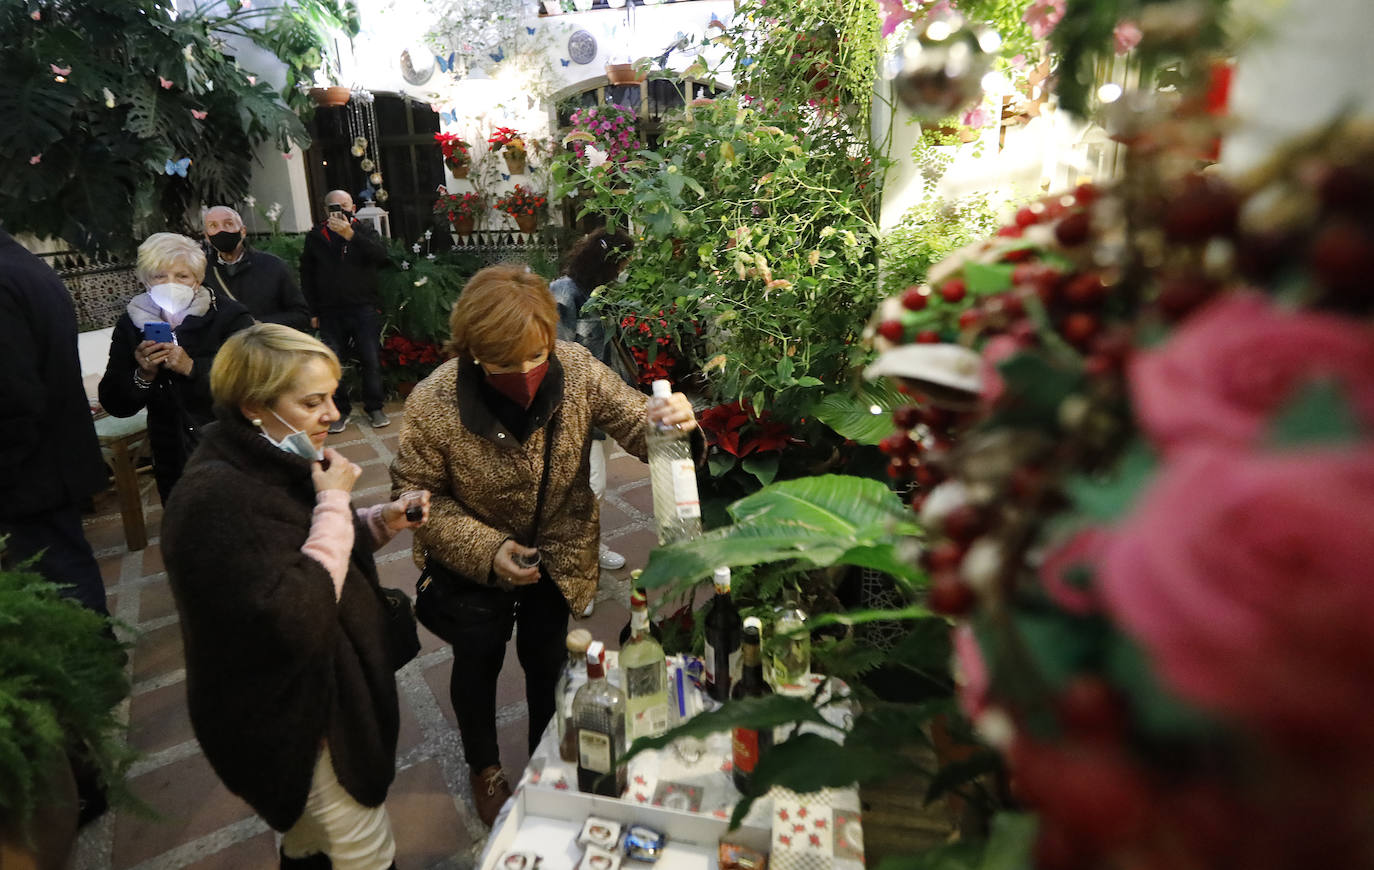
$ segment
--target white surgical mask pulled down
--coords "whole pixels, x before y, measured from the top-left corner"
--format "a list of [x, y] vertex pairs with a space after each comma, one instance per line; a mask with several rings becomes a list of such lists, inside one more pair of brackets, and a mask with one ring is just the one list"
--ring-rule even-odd
[[194, 298], [195, 288], [180, 283], [170, 282], [150, 286], [148, 292], [153, 301], [165, 312], [170, 315], [175, 315], [179, 314], [189, 307]]
[[284, 425], [292, 432], [279, 441], [271, 437], [265, 430], [261, 431], [262, 436], [275, 446], [285, 452], [299, 456], [309, 461], [322, 461], [324, 457], [323, 451], [316, 448], [309, 435], [303, 431], [298, 430], [282, 418], [274, 411], [269, 411]]

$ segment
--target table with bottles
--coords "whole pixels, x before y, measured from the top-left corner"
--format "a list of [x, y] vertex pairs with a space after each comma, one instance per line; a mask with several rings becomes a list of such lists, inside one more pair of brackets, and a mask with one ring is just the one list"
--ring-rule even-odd
[[[829, 867], [852, 870], [863, 867], [861, 814], [857, 788], [831, 789], [802, 796], [777, 787], [754, 803], [743, 825], [772, 831], [774, 855], [784, 859], [769, 865], [784, 870], [790, 866]], [[732, 777], [732, 735], [728, 732], [718, 732], [701, 739], [678, 740], [665, 749], [643, 751], [629, 761], [623, 801], [728, 820], [740, 796]], [[522, 777], [519, 788], [578, 792], [578, 765], [561, 759], [556, 719], [547, 728]], [[842, 681], [810, 673], [785, 691], [815, 695], [817, 704], [829, 727], [808, 723], [801, 728], [841, 741], [852, 717], [848, 703], [828, 703], [832, 697], [847, 697], [849, 689]], [[688, 708], [700, 712], [720, 706], [689, 681], [684, 684], [691, 698]], [[622, 678], [616, 651], [606, 651], [606, 678], [617, 686]], [[669, 658], [670, 672], [692, 673], [691, 657], [673, 656]], [[822, 857], [822, 862], [798, 863], [787, 860], [788, 855]]]

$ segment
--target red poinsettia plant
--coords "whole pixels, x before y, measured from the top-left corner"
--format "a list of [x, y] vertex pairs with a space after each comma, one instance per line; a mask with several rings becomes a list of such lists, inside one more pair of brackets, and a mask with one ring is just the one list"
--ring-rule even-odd
[[470, 161], [470, 144], [457, 135], [445, 132], [439, 132], [434, 135], [434, 141], [440, 145], [444, 161], [451, 165], [467, 165]]
[[446, 357], [440, 345], [432, 341], [411, 339], [399, 333], [394, 333], [385, 339], [382, 345], [381, 362], [383, 370], [397, 381], [417, 381], [429, 375], [437, 365], [445, 361]]
[[547, 198], [543, 195], [526, 189], [521, 185], [517, 184], [513, 190], [496, 200], [495, 207], [513, 216], [533, 215], [547, 206]]
[[438, 189], [439, 195], [433, 205], [433, 214], [437, 217], [445, 218], [451, 223], [464, 218], [470, 218], [475, 219], [485, 208], [484, 198], [476, 192], [450, 193], [442, 185]]
[[770, 419], [770, 413], [765, 411], [755, 417], [737, 401], [708, 408], [697, 416], [698, 424], [705, 434], [708, 444], [736, 457], [742, 458], [751, 454], [759, 454], [781, 450], [792, 441], [788, 425]]
[[493, 152], [505, 148], [515, 151], [524, 151], [526, 147], [523, 135], [513, 128], [498, 126], [488, 138], [487, 142]]

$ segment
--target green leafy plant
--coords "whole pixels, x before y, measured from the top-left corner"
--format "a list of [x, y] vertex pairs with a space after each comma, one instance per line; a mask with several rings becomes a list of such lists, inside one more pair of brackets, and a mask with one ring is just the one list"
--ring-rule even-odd
[[124, 728], [114, 709], [130, 690], [124, 671], [125, 654], [110, 628], [109, 620], [59, 595], [58, 588], [22, 564], [15, 570], [0, 570], [0, 815], [25, 823], [47, 798], [48, 772], [64, 764], [70, 752], [97, 767], [114, 800], [130, 800], [123, 780], [135, 755], [123, 742]]
[[924, 282], [931, 266], [940, 261], [953, 251], [991, 235], [999, 227], [996, 212], [990, 205], [986, 194], [976, 194], [962, 199], [948, 200], [933, 196], [927, 196], [905, 213], [898, 224], [886, 233], [880, 245], [880, 257], [883, 264], [883, 288], [889, 294], [898, 292], [906, 287]]
[[0, 118], [0, 168], [9, 182], [0, 191], [0, 217], [10, 231], [61, 238], [79, 249], [128, 253], [146, 233], [172, 225], [199, 235], [199, 227], [183, 223], [200, 202], [239, 202], [247, 194], [255, 146], [270, 139], [283, 149], [293, 142], [305, 148], [310, 140], [298, 118], [272, 92], [225, 55], [216, 33], [227, 21], [195, 10], [172, 17], [166, 5], [146, 0], [112, 0], [106, 3], [44, 5], [35, 19], [22, 3], [0, 5]]
[[357, 10], [350, 0], [296, 0], [265, 10], [265, 16], [250, 27], [241, 25], [242, 20], [258, 17], [242, 0], [228, 0], [234, 14], [235, 30], [271, 52], [286, 66], [286, 81], [280, 97], [297, 113], [307, 117], [313, 113], [313, 105], [307, 91], [322, 80], [338, 85], [340, 73], [339, 60], [334, 53], [335, 42], [341, 38], [351, 40], [359, 33], [360, 27]]

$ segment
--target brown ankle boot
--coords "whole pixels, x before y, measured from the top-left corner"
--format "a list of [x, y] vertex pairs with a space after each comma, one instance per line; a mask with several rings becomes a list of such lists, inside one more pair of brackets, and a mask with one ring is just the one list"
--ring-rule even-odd
[[482, 822], [489, 827], [493, 824], [506, 800], [511, 796], [510, 788], [499, 765], [492, 765], [480, 771], [470, 774], [470, 779], [475, 807]]

